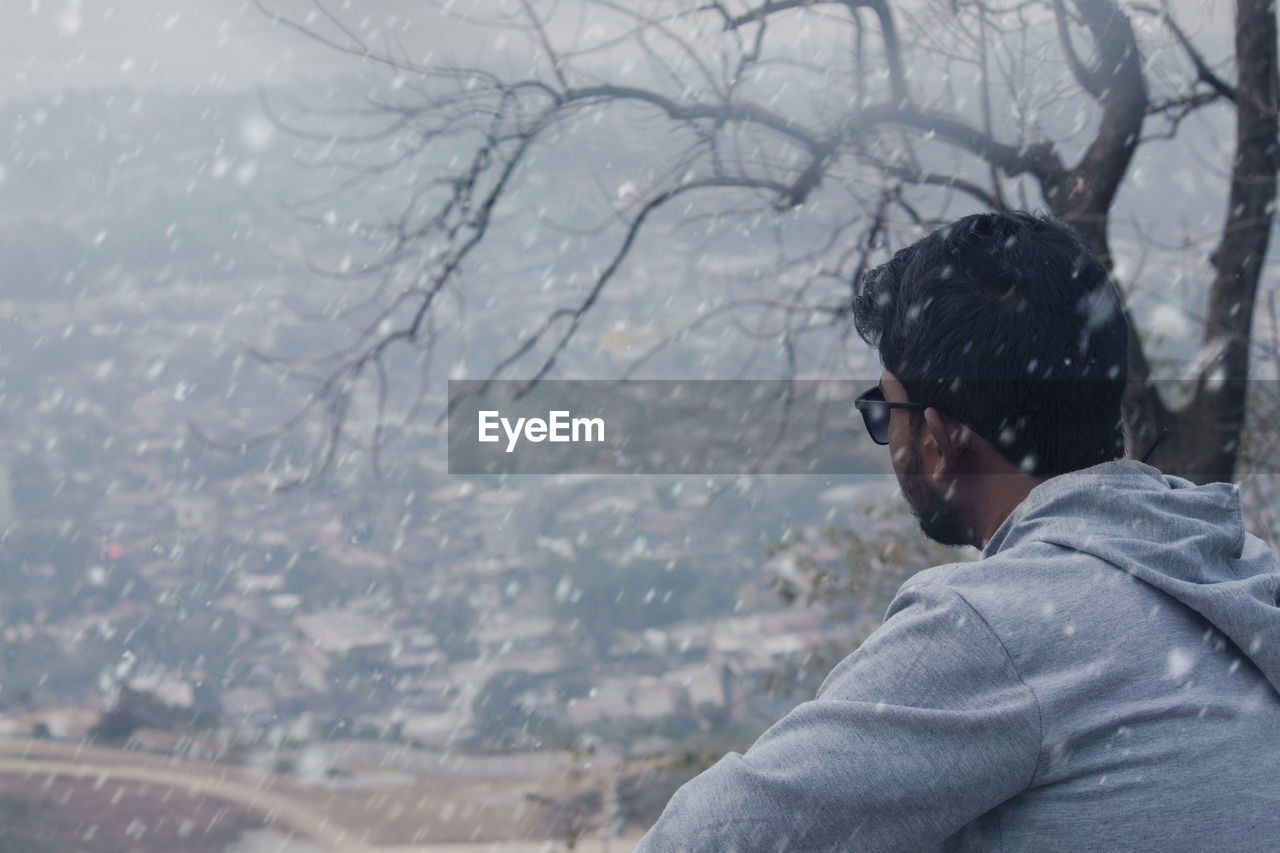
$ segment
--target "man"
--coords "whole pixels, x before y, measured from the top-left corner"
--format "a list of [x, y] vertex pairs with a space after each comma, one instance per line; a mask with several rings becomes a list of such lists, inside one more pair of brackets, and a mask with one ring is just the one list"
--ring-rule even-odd
[[888, 446], [901, 488], [926, 534], [942, 542], [981, 547], [983, 559], [937, 567], [913, 576], [895, 596], [882, 627], [830, 673], [814, 700], [799, 705], [742, 755], [731, 754], [678, 791], [637, 851], [923, 851], [1280, 850], [1280, 563], [1262, 542], [1243, 531], [1238, 493], [1227, 483], [1199, 487], [1122, 456], [1120, 400], [1125, 380], [1127, 330], [1118, 295], [1101, 264], [1061, 224], [1024, 214], [989, 214], [964, 218], [901, 252], [867, 277], [854, 311], [859, 333], [879, 350], [884, 369], [880, 384], [858, 400], [871, 438]]

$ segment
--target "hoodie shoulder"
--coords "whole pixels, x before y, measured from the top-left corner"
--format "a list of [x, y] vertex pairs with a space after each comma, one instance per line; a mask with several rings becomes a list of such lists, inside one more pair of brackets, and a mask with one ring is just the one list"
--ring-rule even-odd
[[[988, 542], [982, 562], [994, 570], [1009, 566], [1017, 575], [1016, 587], [1026, 594], [1055, 598], [1080, 599], [1081, 607], [1103, 608], [1096, 618], [1115, 617], [1121, 603], [1128, 607], [1185, 609], [1234, 644], [1280, 694], [1280, 562], [1270, 547], [1245, 531], [1238, 488], [1226, 483], [1197, 485], [1131, 460], [1103, 464], [1054, 478], [1035, 488]], [[1151, 642], [1167, 642], [1153, 625]], [[1045, 586], [1057, 591], [1052, 597], [1044, 593]], [[1126, 618], [1146, 619], [1140, 611]]]

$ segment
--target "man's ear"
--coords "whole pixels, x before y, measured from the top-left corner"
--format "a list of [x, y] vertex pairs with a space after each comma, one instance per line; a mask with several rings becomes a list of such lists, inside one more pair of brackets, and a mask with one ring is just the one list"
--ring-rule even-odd
[[930, 473], [931, 478], [940, 483], [954, 473], [960, 458], [968, 448], [971, 433], [967, 428], [944, 415], [934, 408], [927, 408], [924, 412], [926, 424], [926, 444], [932, 444], [936, 449], [937, 454], [934, 469]]

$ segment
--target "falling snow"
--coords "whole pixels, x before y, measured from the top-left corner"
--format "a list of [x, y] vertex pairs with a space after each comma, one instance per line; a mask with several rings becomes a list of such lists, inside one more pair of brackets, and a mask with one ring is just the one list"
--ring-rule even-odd
[[[1046, 206], [1031, 175], [997, 176], [938, 131], [875, 133], [854, 120], [892, 93], [878, 54], [859, 69], [844, 19], [803, 8], [771, 21], [755, 62], [752, 23], [733, 29], [708, 5], [621, 38], [613, 12], [534, 2], [549, 43], [576, 51], [557, 65], [531, 33], [467, 23], [472, 16], [522, 16], [525, 3], [455, 3], [386, 12], [350, 0], [309, 8], [298, 22], [350, 50], [338, 53], [246, 3], [105, 4], [33, 0], [10, 9], [0, 107], [5, 289], [0, 295], [0, 413], [9, 429], [0, 458], [0, 539], [5, 731], [14, 761], [79, 761], [83, 775], [37, 772], [33, 805], [59, 849], [328, 850], [347, 829], [396, 844], [483, 843], [516, 838], [624, 845], [650, 819], [625, 801], [667, 756], [780, 716], [826, 674], [815, 648], [855, 646], [908, 573], [957, 556], [928, 550], [890, 472], [911, 450], [872, 447], [839, 387], [821, 398], [839, 441], [861, 453], [875, 475], [450, 475], [444, 423], [449, 381], [498, 376], [615, 380], [634, 364], [639, 376], [669, 378], [879, 377], [880, 363], [845, 327], [853, 277], [923, 232], [920, 222], [953, 217], [975, 205], [974, 186], [1012, 205]], [[1230, 163], [1208, 116], [1174, 149], [1142, 146], [1109, 223], [1118, 271], [1142, 329], [1181, 370], [1223, 384], [1223, 338], [1196, 350], [1209, 240], [1225, 206], [1225, 184], [1202, 162]], [[1052, 28], [999, 48], [996, 135], [1016, 151], [1052, 139], [1070, 161], [1100, 120], [1095, 99], [1060, 94], [1072, 85]], [[909, 90], [924, 103], [972, 119], [985, 101], [968, 58], [924, 63], [912, 54]], [[561, 73], [575, 85], [651, 86], [662, 98], [606, 108], [589, 99], [542, 125], [517, 164], [522, 134], [538, 122]], [[487, 74], [421, 75], [415, 66], [442, 58], [543, 82], [495, 95]], [[1091, 640], [1065, 597], [1040, 609], [1053, 643]], [[1108, 291], [1082, 298], [1080, 353], [1116, 315]], [[1169, 650], [1163, 676], [1182, 686], [1201, 674], [1200, 651]], [[904, 19], [904, 45], [929, 44], [931, 19]], [[857, 607], [821, 596], [854, 570]], [[762, 678], [794, 674], [795, 696], [760, 693]], [[729, 121], [699, 111], [728, 98], [751, 108]], [[1029, 376], [1085, 363], [1072, 358], [1030, 359]], [[1168, 54], [1152, 54], [1152, 81], [1171, 86]], [[825, 142], [858, 135], [858, 144], [814, 161]], [[340, 369], [332, 354], [365, 353], [362, 372]], [[999, 422], [1001, 444], [1017, 446], [1021, 424]], [[363, 55], [386, 48], [399, 58], [388, 67]], [[907, 319], [923, 323], [928, 303], [912, 302]], [[955, 174], [915, 183], [917, 170]], [[779, 120], [744, 121], [758, 107]], [[1254, 677], [1237, 657], [1229, 674]]]

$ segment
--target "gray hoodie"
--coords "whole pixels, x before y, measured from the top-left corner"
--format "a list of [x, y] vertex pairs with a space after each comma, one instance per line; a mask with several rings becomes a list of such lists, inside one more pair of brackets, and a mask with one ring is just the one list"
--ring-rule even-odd
[[911, 578], [897, 594], [880, 629], [831, 672], [813, 701], [803, 703], [764, 734], [745, 754], [731, 754], [678, 791], [636, 851], [774, 851], [779, 850], [1280, 851], [1280, 562], [1266, 546], [1243, 529], [1238, 491], [1228, 484], [1197, 486], [1131, 460], [1057, 476], [1035, 488], [994, 534], [979, 561], [934, 567]]

